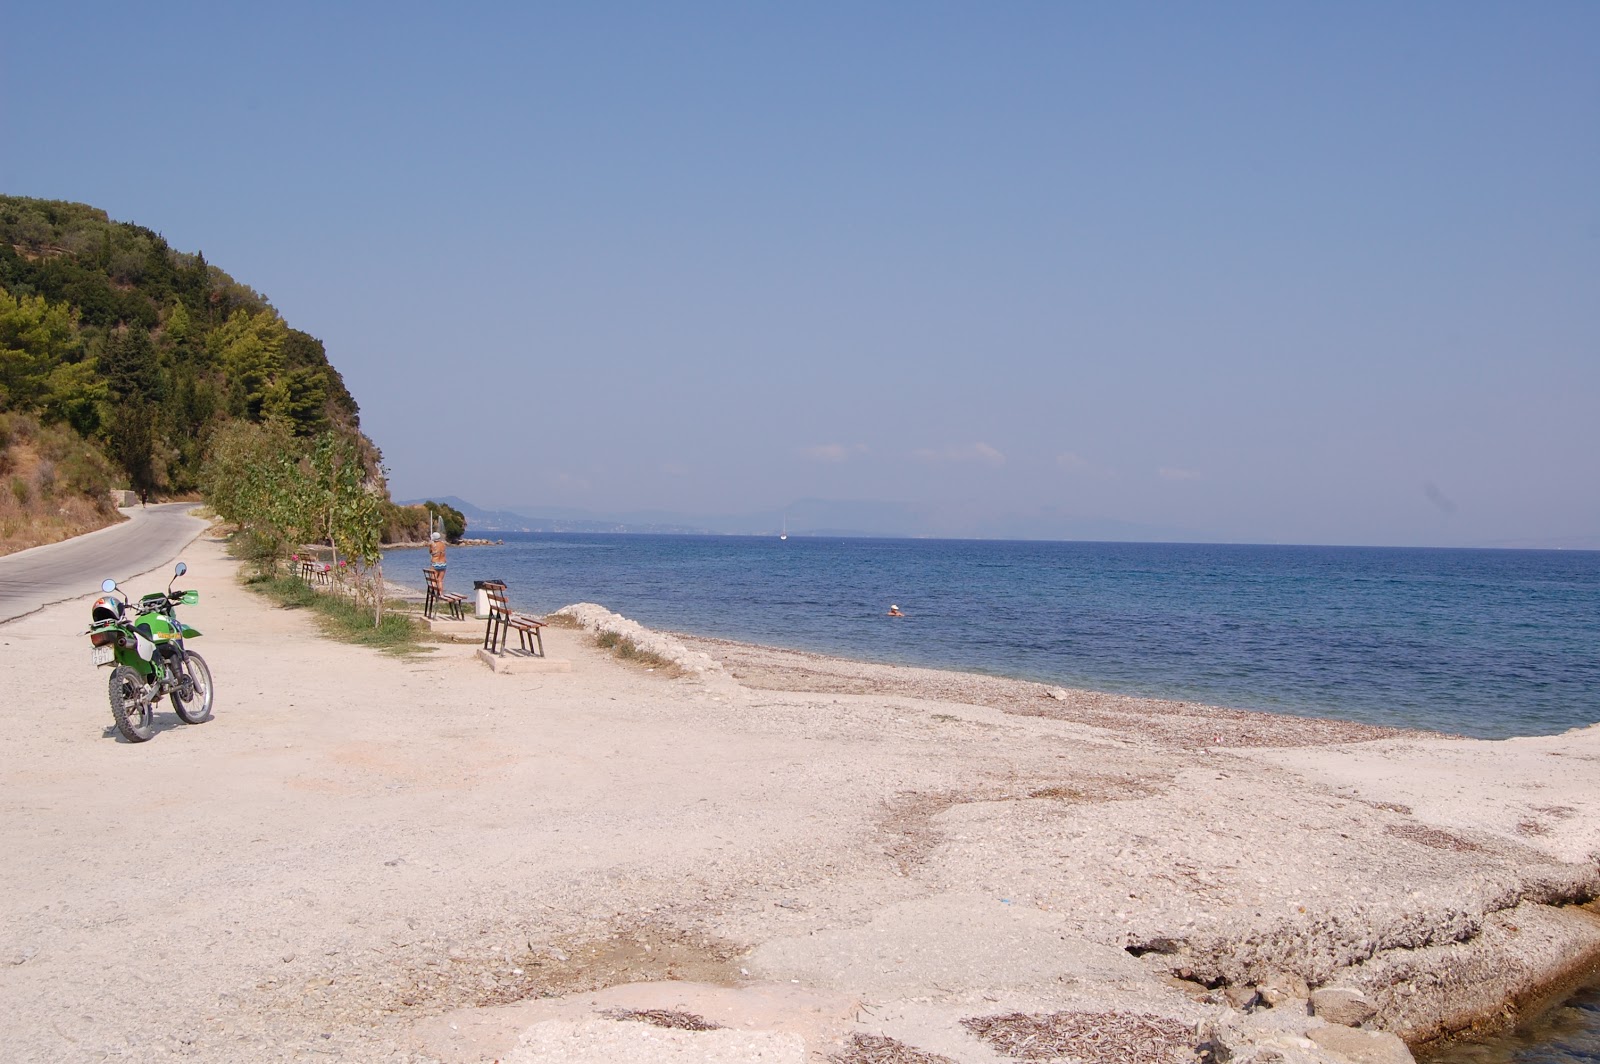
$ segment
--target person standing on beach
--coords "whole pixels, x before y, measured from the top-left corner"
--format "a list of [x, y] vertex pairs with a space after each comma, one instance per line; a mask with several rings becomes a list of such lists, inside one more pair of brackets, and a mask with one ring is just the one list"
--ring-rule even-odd
[[435, 531], [430, 535], [429, 551], [431, 564], [435, 570], [442, 571], [446, 570], [446, 544], [441, 533]]

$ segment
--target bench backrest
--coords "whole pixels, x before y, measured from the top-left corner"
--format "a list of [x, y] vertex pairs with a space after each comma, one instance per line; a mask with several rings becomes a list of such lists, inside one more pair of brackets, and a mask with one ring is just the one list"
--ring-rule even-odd
[[507, 598], [506, 584], [485, 583], [482, 588], [486, 593], [491, 614], [510, 614]]
[[425, 567], [423, 570], [429, 588], [436, 593], [442, 593], [443, 589], [443, 579], [444, 575], [443, 571]]

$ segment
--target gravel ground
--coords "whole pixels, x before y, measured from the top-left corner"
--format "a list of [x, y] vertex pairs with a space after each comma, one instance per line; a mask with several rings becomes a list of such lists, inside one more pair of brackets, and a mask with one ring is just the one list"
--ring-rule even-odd
[[[1323, 1025], [1303, 997], [1324, 984], [1360, 989], [1378, 1011], [1368, 1024], [1419, 1043], [1515, 1011], [1596, 951], [1600, 930], [1578, 903], [1596, 892], [1600, 740], [1592, 729], [1547, 739], [1489, 743], [1080, 692], [960, 674], [867, 665], [680, 636], [671, 638], [717, 664], [674, 677], [617, 662], [581, 630], [547, 629], [548, 652], [573, 670], [493, 673], [461, 645], [402, 660], [320, 639], [303, 612], [271, 608], [239, 588], [219, 544], [201, 540], [185, 556], [202, 603], [187, 611], [218, 685], [216, 720], [190, 728], [163, 712], [155, 739], [135, 747], [118, 740], [82, 632], [90, 596], [0, 627], [0, 671], [16, 697], [4, 707], [0, 948], [0, 1056], [7, 1060], [726, 1061], [1003, 1061], [999, 1031], [1128, 1030], [1152, 1057], [1222, 1046], [1238, 1060], [1323, 1062], [1364, 1059]], [[659, 1027], [626, 1012], [697, 1015], [716, 1028]]]

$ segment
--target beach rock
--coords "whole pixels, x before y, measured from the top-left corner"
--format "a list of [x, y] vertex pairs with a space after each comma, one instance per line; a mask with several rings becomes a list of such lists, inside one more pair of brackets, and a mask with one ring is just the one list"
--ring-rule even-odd
[[1050, 698], [1063, 701], [1068, 700], [1069, 696], [1068, 692], [1064, 689], [1060, 687], [1052, 687], [1047, 689], [1046, 693]]
[[1223, 989], [1223, 997], [1230, 1006], [1240, 1011], [1248, 1012], [1261, 1004], [1260, 997], [1254, 988], [1246, 986], [1229, 986]]
[[1357, 990], [1340, 987], [1327, 987], [1311, 992], [1310, 1001], [1313, 1014], [1329, 1023], [1352, 1027], [1358, 1027], [1376, 1015], [1376, 1006]]
[[1297, 1002], [1305, 1002], [1310, 996], [1310, 989], [1304, 978], [1292, 973], [1282, 972], [1272, 972], [1256, 986], [1256, 991], [1263, 1003], [1270, 1007], [1277, 1008]]
[[609, 633], [630, 640], [639, 649], [656, 655], [701, 678], [730, 679], [721, 665], [708, 654], [691, 650], [676, 639], [651, 629], [593, 603], [576, 603], [555, 611], [555, 615], [569, 618], [594, 634]]
[[1353, 1064], [1415, 1064], [1415, 1059], [1403, 1041], [1392, 1033], [1377, 1031], [1369, 1031], [1338, 1025], [1330, 1025], [1315, 1028], [1307, 1032], [1307, 1036], [1320, 1047], [1345, 1057]]

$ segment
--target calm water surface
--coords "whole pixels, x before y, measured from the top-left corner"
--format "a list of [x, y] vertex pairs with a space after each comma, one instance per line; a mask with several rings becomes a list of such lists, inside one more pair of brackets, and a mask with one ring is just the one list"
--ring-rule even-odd
[[[595, 601], [648, 626], [886, 662], [954, 668], [1124, 693], [1434, 729], [1488, 738], [1551, 733], [1600, 721], [1600, 552], [1576, 552], [910, 540], [534, 534], [505, 534], [505, 546], [453, 549], [449, 585], [468, 590], [473, 579], [504, 578], [521, 608], [542, 612], [576, 601]], [[386, 568], [392, 578], [420, 585], [421, 551], [392, 552]], [[909, 614], [901, 620], [883, 616], [892, 602]]]
[[1600, 988], [1590, 988], [1582, 991], [1523, 1031], [1479, 1045], [1458, 1047], [1445, 1054], [1429, 1058], [1426, 1064], [1600, 1064]]

